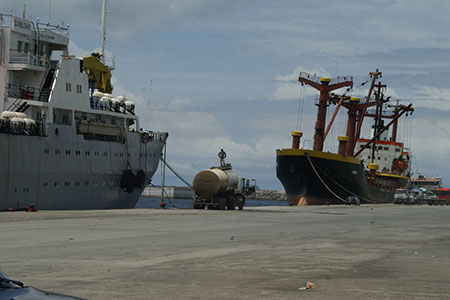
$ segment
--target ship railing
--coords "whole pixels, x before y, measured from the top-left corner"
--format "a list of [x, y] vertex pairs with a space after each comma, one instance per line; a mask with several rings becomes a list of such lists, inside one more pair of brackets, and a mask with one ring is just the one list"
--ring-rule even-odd
[[[317, 76], [315, 73], [314, 75], [304, 72], [300, 72], [299, 75], [300, 78], [304, 78], [309, 80], [313, 82], [320, 83], [320, 79], [325, 76]], [[329, 86], [330, 85], [348, 81], [353, 81], [353, 77], [351, 76], [336, 76], [338, 77], [330, 78]]]
[[311, 81], [319, 83], [321, 77], [320, 77], [315, 74], [314, 75], [304, 72], [300, 72], [299, 75], [299, 77], [307, 79]]
[[12, 64], [23, 64], [42, 67], [47, 68], [49, 67], [49, 57], [45, 54], [40, 55], [36, 55], [31, 51], [23, 52], [16, 50], [11, 50], [10, 55], [9, 63]]
[[61, 35], [68, 37], [69, 35], [69, 24], [65, 24], [57, 25], [46, 23], [37, 22], [36, 24], [37, 28], [37, 31], [43, 33], [41, 32], [49, 31], [54, 32]]
[[40, 87], [38, 86], [27, 85], [17, 84], [8, 84], [7, 89], [7, 94], [9, 98], [14, 98], [28, 100], [32, 100], [39, 101], [40, 93]]
[[349, 81], [353, 82], [353, 77], [351, 76], [336, 76], [338, 77], [331, 78], [330, 85], [339, 83]]

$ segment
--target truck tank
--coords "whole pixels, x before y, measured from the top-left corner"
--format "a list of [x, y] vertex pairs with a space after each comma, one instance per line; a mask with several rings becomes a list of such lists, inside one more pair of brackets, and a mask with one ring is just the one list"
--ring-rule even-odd
[[235, 190], [238, 186], [238, 181], [239, 181], [237, 173], [231, 169], [227, 169], [225, 170], [217, 168], [211, 168], [213, 169], [203, 170], [197, 173], [193, 180], [193, 188], [196, 194], [206, 199], [210, 199], [216, 195], [224, 193], [228, 191]]

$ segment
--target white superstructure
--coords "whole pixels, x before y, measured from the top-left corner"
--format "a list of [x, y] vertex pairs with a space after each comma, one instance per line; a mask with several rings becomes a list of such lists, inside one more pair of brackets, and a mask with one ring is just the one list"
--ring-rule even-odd
[[[411, 171], [411, 157], [409, 151], [405, 149], [403, 143], [390, 141], [385, 139], [375, 141], [374, 157], [373, 162], [379, 166], [379, 172], [383, 173], [398, 174], [396, 175], [407, 176]], [[359, 154], [358, 158], [367, 170], [371, 161], [373, 146], [366, 149]], [[358, 139], [355, 148], [357, 151], [370, 141], [369, 139]]]
[[16, 16], [0, 15], [0, 134], [0, 210], [17, 209], [33, 204], [42, 209], [77, 209], [134, 207], [145, 186], [157, 169], [159, 158], [168, 134], [141, 130], [138, 117], [134, 113], [134, 103], [123, 96], [115, 97], [111, 94], [110, 69], [100, 62], [100, 56], [92, 55], [81, 59], [68, 54], [69, 41], [66, 28], [39, 24]]

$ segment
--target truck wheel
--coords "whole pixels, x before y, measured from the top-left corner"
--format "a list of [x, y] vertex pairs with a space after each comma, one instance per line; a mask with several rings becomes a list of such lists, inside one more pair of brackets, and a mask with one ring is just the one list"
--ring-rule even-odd
[[220, 210], [224, 210], [226, 206], [226, 202], [225, 199], [222, 198], [218, 200], [217, 209]]
[[235, 203], [234, 198], [230, 197], [227, 199], [227, 203], [226, 205], [228, 210], [235, 210]]
[[239, 210], [242, 210], [245, 204], [245, 197], [242, 195], [238, 195], [236, 198], [236, 205], [238, 206]]

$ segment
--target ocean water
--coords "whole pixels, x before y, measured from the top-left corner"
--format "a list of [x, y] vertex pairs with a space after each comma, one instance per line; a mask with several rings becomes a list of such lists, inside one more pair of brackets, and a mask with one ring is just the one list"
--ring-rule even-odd
[[[263, 200], [259, 200], [247, 199], [244, 208], [247, 207], [270, 206], [288, 206], [288, 203], [285, 201]], [[171, 209], [177, 208], [182, 209], [192, 208], [192, 199], [165, 199], [166, 208]], [[153, 198], [141, 197], [137, 203], [136, 208], [160, 208], [160, 198]]]

